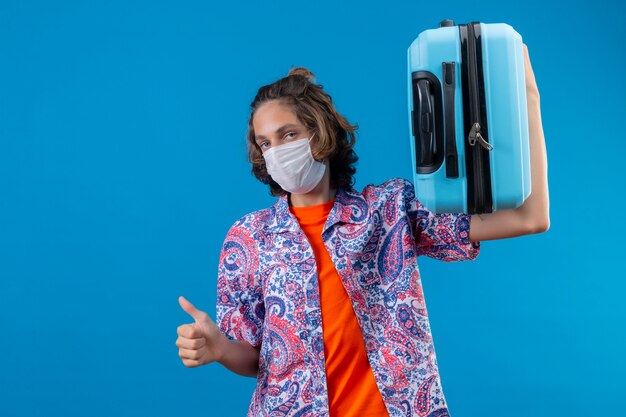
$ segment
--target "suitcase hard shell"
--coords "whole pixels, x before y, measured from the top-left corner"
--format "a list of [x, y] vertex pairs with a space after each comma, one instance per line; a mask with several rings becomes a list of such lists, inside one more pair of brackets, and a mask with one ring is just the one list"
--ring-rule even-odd
[[531, 193], [530, 164], [523, 47], [521, 36], [508, 24], [487, 24], [476, 22], [465, 25], [457, 25], [447, 19], [439, 28], [423, 31], [408, 48], [408, 88], [411, 149], [414, 183], [417, 198], [430, 210], [436, 212], [462, 212], [472, 214], [487, 213], [499, 210], [519, 207]]

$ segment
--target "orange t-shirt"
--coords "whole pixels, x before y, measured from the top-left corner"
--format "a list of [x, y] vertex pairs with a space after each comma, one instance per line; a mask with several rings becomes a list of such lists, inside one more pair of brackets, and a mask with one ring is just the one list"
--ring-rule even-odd
[[334, 204], [334, 200], [320, 205], [305, 207], [290, 207], [291, 211], [297, 219], [313, 249], [316, 261], [319, 283], [328, 394], [330, 416], [347, 417], [374, 417], [389, 416], [377, 386], [368, 360], [361, 331], [349, 297], [323, 243], [321, 234], [328, 215]]

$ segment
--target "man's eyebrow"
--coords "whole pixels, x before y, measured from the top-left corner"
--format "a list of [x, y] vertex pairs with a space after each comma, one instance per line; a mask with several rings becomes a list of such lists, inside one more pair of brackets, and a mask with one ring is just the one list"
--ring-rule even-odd
[[[277, 129], [275, 133], [280, 133], [286, 130], [295, 128], [299, 128], [299, 126], [295, 124], [293, 124], [289, 123], [291, 124], [286, 124]], [[262, 135], [259, 135], [255, 136], [255, 141], [258, 141], [264, 139], [268, 139], [264, 136]]]

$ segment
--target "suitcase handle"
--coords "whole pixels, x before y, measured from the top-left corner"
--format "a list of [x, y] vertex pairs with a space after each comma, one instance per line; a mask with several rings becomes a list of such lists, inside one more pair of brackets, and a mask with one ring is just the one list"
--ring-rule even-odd
[[456, 145], [455, 116], [455, 104], [454, 106], [456, 81], [455, 72], [455, 62], [442, 62], [442, 76], [444, 87], [444, 102], [445, 136], [445, 144], [446, 178], [459, 178], [458, 165], [458, 155]]
[[419, 146], [419, 151], [417, 155], [419, 165], [433, 165], [437, 151], [437, 147], [434, 128], [435, 120], [434, 97], [431, 92], [430, 83], [426, 80], [422, 79], [417, 82], [418, 91], [419, 107], [420, 111], [418, 112], [419, 118], [418, 129], [419, 139], [417, 143]]
[[413, 109], [412, 114], [412, 124], [415, 147], [416, 172], [420, 174], [434, 173], [441, 165], [444, 159], [443, 146], [442, 106], [441, 87], [439, 80], [434, 74], [424, 71], [419, 71], [412, 74]]

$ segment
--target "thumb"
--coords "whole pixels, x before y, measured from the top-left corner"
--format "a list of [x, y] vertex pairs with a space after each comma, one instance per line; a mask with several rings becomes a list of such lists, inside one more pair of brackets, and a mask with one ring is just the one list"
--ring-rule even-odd
[[204, 313], [200, 310], [195, 307], [192, 303], [187, 300], [182, 296], [180, 296], [178, 300], [179, 300], [179, 303], [183, 309], [185, 311], [197, 321], [195, 322], [200, 322]]

